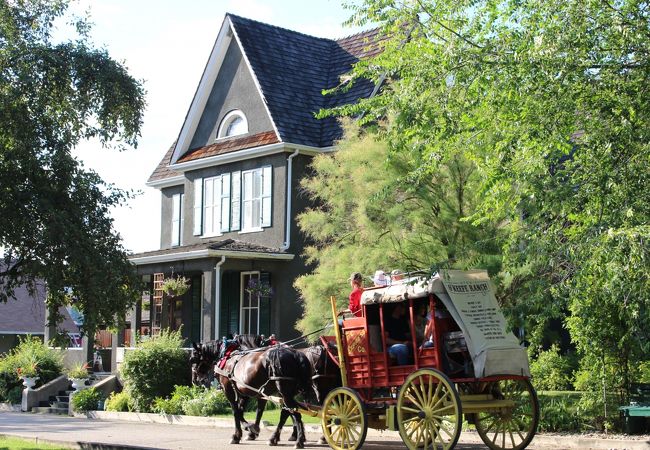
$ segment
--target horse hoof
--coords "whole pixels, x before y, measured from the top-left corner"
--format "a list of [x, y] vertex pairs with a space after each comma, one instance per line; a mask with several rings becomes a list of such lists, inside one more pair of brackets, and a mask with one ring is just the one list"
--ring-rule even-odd
[[289, 442], [293, 442], [297, 440], [295, 439], [297, 439], [295, 435], [291, 435], [288, 439]]
[[305, 447], [303, 442], [296, 442], [296, 444], [294, 446], [295, 449], [304, 449]]
[[256, 440], [257, 436], [256, 434], [250, 433], [249, 433], [246, 438], [246, 440], [251, 441]]
[[260, 427], [255, 424], [253, 424], [249, 426], [247, 432], [248, 430], [250, 434], [254, 434], [256, 436], [260, 434]]
[[271, 439], [268, 441], [268, 445], [271, 446], [277, 446], [278, 440], [276, 439]]
[[327, 441], [324, 436], [321, 436], [319, 439], [318, 443], [321, 444], [327, 444]]
[[230, 441], [230, 444], [239, 444], [240, 440], [239, 442], [239, 439], [232, 438]]

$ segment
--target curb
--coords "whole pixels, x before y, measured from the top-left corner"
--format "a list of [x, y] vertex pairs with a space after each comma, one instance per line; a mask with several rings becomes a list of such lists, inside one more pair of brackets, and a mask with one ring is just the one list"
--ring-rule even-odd
[[85, 441], [80, 441], [76, 442], [72, 441], [59, 441], [57, 440], [28, 437], [17, 435], [2, 433], [0, 437], [9, 438], [15, 438], [38, 445], [41, 444], [45, 444], [58, 447], [83, 450], [157, 450], [150, 447], [145, 447], [125, 445], [117, 445], [104, 443]]
[[[537, 434], [531, 443], [532, 447], [539, 446], [563, 449], [578, 449], [583, 450], [587, 449], [602, 450], [650, 450], [650, 440], [638, 439], [606, 439], [583, 436], [570, 436], [547, 434]], [[179, 425], [206, 427], [233, 428], [233, 419], [176, 415], [166, 415], [150, 413], [140, 413], [97, 411], [91, 411], [84, 414], [75, 414], [75, 417], [97, 420], [110, 420]], [[463, 431], [460, 436], [459, 443], [474, 444], [481, 444], [482, 440], [475, 431]], [[398, 431], [382, 431], [369, 428], [367, 432], [367, 437], [380, 437], [384, 436], [399, 437]], [[321, 430], [320, 426], [312, 424], [305, 424], [306, 433], [321, 435]], [[262, 421], [262, 428], [268, 431], [275, 431], [275, 426], [268, 425], [268, 422]], [[287, 425], [285, 429], [291, 426]]]

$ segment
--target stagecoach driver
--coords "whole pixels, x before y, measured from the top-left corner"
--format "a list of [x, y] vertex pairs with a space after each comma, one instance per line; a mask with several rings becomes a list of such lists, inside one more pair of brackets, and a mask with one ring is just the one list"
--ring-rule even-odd
[[386, 318], [384, 326], [386, 334], [386, 343], [390, 346], [388, 349], [389, 354], [397, 359], [397, 365], [405, 365], [409, 363], [410, 355], [409, 339], [410, 335], [410, 330], [408, 321], [406, 317], [406, 307], [404, 301], [394, 304], [392, 313]]
[[349, 279], [351, 286], [352, 290], [349, 296], [349, 304], [348, 308], [350, 313], [351, 313], [355, 316], [360, 316], [361, 306], [361, 297], [363, 290], [363, 278], [362, 274], [358, 272], [353, 272]]

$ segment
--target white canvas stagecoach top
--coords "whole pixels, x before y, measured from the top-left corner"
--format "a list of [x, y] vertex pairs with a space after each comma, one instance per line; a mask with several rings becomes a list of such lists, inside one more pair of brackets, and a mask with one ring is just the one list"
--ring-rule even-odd
[[508, 331], [506, 321], [494, 295], [494, 289], [486, 271], [480, 270], [466, 271], [446, 270], [428, 279], [414, 279], [384, 288], [367, 290], [362, 293], [361, 304], [367, 304], [400, 302], [412, 298], [421, 298], [433, 293], [441, 300], [462, 331], [472, 360], [476, 377], [484, 377], [494, 375], [519, 375], [530, 376], [526, 349], [521, 346], [514, 334]]

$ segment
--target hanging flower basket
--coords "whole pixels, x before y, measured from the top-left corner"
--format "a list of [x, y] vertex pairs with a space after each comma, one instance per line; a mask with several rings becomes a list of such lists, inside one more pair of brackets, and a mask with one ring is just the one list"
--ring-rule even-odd
[[256, 278], [251, 278], [248, 283], [246, 290], [251, 296], [256, 295], [262, 298], [271, 298], [274, 293], [273, 289], [268, 283]]
[[189, 279], [181, 276], [166, 278], [163, 282], [161, 288], [166, 295], [172, 297], [181, 296], [185, 294], [189, 289]]

